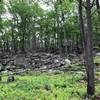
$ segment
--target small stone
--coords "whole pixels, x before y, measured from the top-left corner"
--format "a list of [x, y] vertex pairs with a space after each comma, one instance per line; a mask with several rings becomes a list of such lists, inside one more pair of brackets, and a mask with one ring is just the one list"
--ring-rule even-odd
[[55, 58], [54, 63], [59, 63], [59, 61], [60, 60], [56, 59]]
[[69, 59], [65, 59], [65, 63], [67, 64], [71, 64], [71, 61]]
[[9, 75], [7, 81], [7, 82], [11, 82], [15, 81], [15, 79], [13, 75]]
[[79, 84], [84, 84], [86, 82], [83, 80], [78, 81], [81, 83]]
[[49, 71], [48, 69], [48, 73], [53, 73], [53, 70], [51, 68]]

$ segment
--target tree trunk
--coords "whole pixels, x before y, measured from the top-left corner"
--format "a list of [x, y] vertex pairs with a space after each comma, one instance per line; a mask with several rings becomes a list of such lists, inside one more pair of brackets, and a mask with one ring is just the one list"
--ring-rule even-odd
[[87, 44], [83, 42], [85, 42], [84, 39], [85, 38], [84, 35], [85, 31], [84, 33], [84, 24], [83, 19], [83, 15], [82, 11], [83, 13], [82, 4], [82, 0], [79, 0], [79, 18], [80, 24], [80, 28], [81, 36], [80, 34], [81, 39], [80, 37], [81, 41], [81, 44], [82, 48], [85, 48], [85, 46], [84, 44]]
[[87, 88], [87, 94], [89, 95], [93, 95], [95, 90], [94, 75], [94, 69], [93, 58], [92, 49], [93, 51], [92, 37], [92, 28], [93, 30], [92, 26], [92, 22], [91, 9], [91, 2], [90, 4], [91, 1], [90, 0], [86, 0], [86, 4], [87, 8], [86, 8], [87, 22], [87, 28], [86, 39], [85, 37], [86, 45], [85, 43], [86, 47], [86, 52], [85, 52], [87, 56], [86, 60], [87, 74], [87, 83], [88, 81]]

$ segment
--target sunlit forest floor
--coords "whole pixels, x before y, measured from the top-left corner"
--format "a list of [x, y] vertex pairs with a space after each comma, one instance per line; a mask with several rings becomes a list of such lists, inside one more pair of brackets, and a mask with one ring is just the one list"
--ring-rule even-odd
[[[86, 72], [84, 66], [82, 66], [82, 64], [78, 62], [76, 63], [75, 61], [75, 63], [67, 65], [67, 64], [62, 66], [58, 64], [51, 64], [53, 65], [57, 67], [58, 65], [58, 67], [56, 70], [54, 66], [54, 68], [43, 70], [41, 68], [31, 69], [21, 73], [14, 74], [15, 81], [11, 82], [7, 82], [8, 77], [8, 73], [5, 72], [1, 74], [2, 78], [2, 79], [0, 82], [0, 100], [85, 100], [87, 96], [86, 94], [87, 88], [86, 90], [87, 85]], [[100, 69], [99, 65], [100, 61], [100, 57], [98, 56], [96, 56], [94, 61], [97, 67], [95, 73], [95, 84], [96, 88], [95, 95], [96, 98], [100, 96]], [[15, 72], [19, 72], [18, 71], [18, 69], [14, 69], [11, 67]], [[19, 70], [26, 70], [20, 68]], [[100, 100], [100, 99], [94, 99], [96, 100]], [[50, 64], [52, 63], [48, 63]]]
[[[7, 83], [6, 80], [7, 77], [4, 77], [2, 82], [0, 84], [0, 100], [81, 100], [85, 98], [86, 96], [86, 83], [85, 78], [82, 72], [76, 72], [78, 73], [71, 72], [73, 73], [69, 72], [65, 73], [61, 72], [56, 72], [52, 74], [50, 73], [32, 72], [30, 72], [26, 74], [25, 73], [21, 75], [16, 75], [15, 77], [16, 81], [11, 83]], [[96, 91], [95, 95], [100, 95], [100, 80], [97, 79], [96, 82]], [[100, 77], [100, 72], [97, 72], [96, 75], [96, 77]]]

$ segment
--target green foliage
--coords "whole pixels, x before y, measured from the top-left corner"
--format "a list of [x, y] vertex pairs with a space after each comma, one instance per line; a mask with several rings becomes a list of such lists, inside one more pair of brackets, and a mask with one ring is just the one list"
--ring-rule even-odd
[[[5, 81], [7, 77], [3, 78], [3, 82], [0, 82], [0, 100], [24, 100], [55, 100], [82, 100], [84, 97], [86, 93], [86, 84], [82, 84], [78, 81], [82, 79], [82, 75], [80, 74], [69, 73], [65, 74], [58, 74], [56, 75], [44, 73], [40, 74], [34, 74], [36, 73], [28, 75], [22, 76], [16, 76], [16, 81], [12, 83], [7, 84]], [[97, 93], [98, 95], [100, 87], [98, 87]]]
[[[78, 4], [77, 0], [63, 0], [63, 2], [60, 0], [7, 0], [7, 2], [5, 2], [6, 6], [7, 9], [8, 7], [8, 11], [5, 9], [4, 2], [0, 2], [0, 16], [5, 13], [5, 11], [6, 11], [10, 13], [12, 16], [12, 17], [9, 22], [8, 18], [4, 24], [4, 20], [0, 17], [0, 47], [4, 48], [8, 48], [3, 44], [9, 41], [9, 48], [13, 48], [12, 46], [15, 44], [19, 44], [16, 46], [19, 50], [22, 45], [27, 47], [27, 48], [31, 49], [31, 44], [30, 40], [32, 39], [33, 35], [35, 35], [37, 40], [38, 37], [41, 41], [42, 42], [38, 41], [42, 46], [40, 47], [44, 47], [48, 46], [51, 47], [53, 46], [51, 45], [56, 46], [52, 48], [59, 47], [60, 49], [60, 41], [62, 46], [64, 44], [64, 40], [67, 40], [68, 43], [71, 48], [75, 47], [76, 45], [79, 46], [81, 45], [80, 40], [81, 42], [80, 30], [79, 26], [78, 9]], [[100, 45], [100, 41], [99, 37], [100, 35], [100, 30], [99, 19], [97, 11], [95, 11], [95, 5], [93, 8], [94, 13], [93, 14], [93, 35], [94, 45]], [[45, 5], [53, 9], [49, 10], [44, 10], [41, 6], [41, 3], [43, 3], [42, 5]], [[87, 16], [83, 16], [84, 22], [85, 25], [86, 23], [86, 17]], [[85, 15], [85, 11], [83, 8], [83, 14]], [[12, 41], [16, 42], [12, 45], [10, 45], [11, 44], [14, 42]], [[13, 37], [12, 35], [13, 32]], [[7, 39], [5, 38], [8, 38], [8, 40]], [[9, 37], [8, 35], [9, 33]], [[28, 44], [28, 48], [27, 46]]]

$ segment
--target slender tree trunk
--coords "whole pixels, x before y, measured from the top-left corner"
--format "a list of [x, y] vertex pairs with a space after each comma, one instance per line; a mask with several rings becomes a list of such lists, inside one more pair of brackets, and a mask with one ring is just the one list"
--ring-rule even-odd
[[35, 52], [37, 47], [36, 39], [36, 35], [37, 34], [33, 33], [32, 40], [32, 51]]
[[81, 41], [81, 43], [83, 50], [85, 47], [86, 46], [83, 44], [87, 44], [83, 42], [85, 42], [84, 39], [85, 38], [84, 35], [85, 31], [84, 33], [84, 24], [83, 19], [83, 15], [82, 11], [83, 13], [82, 6], [82, 0], [79, 0], [79, 18], [80, 24], [80, 28], [81, 36], [80, 34], [81, 39], [80, 37]]
[[7, 37], [6, 44], [6, 51], [9, 52], [10, 52], [9, 47], [9, 42]]
[[89, 95], [93, 95], [95, 91], [94, 75], [94, 69], [93, 56], [92, 52], [93, 48], [92, 39], [92, 28], [93, 30], [92, 23], [91, 8], [91, 2], [90, 4], [91, 1], [90, 0], [86, 0], [86, 4], [87, 8], [86, 8], [87, 22], [87, 32], [85, 40], [86, 42], [86, 52], [85, 52], [87, 56], [86, 60], [87, 74], [87, 83], [88, 81], [87, 88], [87, 94]]
[[15, 53], [16, 53], [15, 48], [15, 44], [16, 46], [15, 41], [14, 33], [14, 29], [13, 24], [11, 28], [13, 29], [11, 29], [12, 35], [11, 34], [12, 40], [12, 44], [11, 42], [12, 46], [12, 52]]
[[58, 13], [58, 3], [59, 5], [58, 1], [59, 0], [57, 0], [57, 4], [55, 4], [55, 8], [56, 16], [57, 28], [56, 33], [57, 31], [57, 41], [58, 45], [57, 43], [59, 50], [59, 51], [62, 56], [62, 38], [61, 40], [62, 35], [61, 37], [62, 34], [60, 29], [60, 25]]
[[92, 20], [91, 11], [91, 7], [90, 0], [88, 0], [86, 1], [87, 7], [86, 11], [87, 17], [87, 26], [88, 32], [84, 32], [84, 24], [83, 20], [82, 7], [82, 0], [79, 0], [79, 12], [80, 26], [81, 35], [83, 38], [83, 43], [85, 50], [84, 48], [85, 54], [85, 62], [87, 69], [87, 83], [88, 81], [87, 86], [87, 94], [89, 95], [93, 95], [95, 91], [94, 76], [94, 69], [93, 58], [92, 49], [93, 51], [92, 36]]
[[22, 37], [20, 43], [21, 41], [21, 52], [24, 53], [25, 53], [25, 30], [23, 26], [21, 30]]

